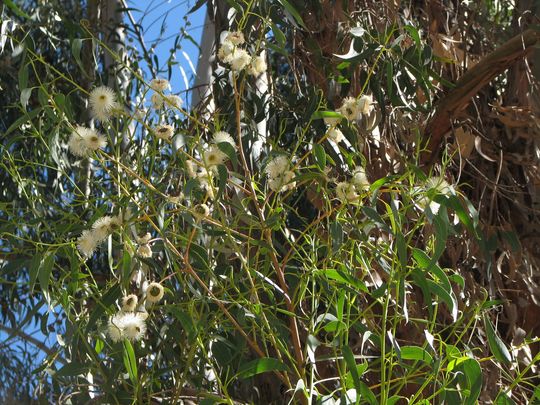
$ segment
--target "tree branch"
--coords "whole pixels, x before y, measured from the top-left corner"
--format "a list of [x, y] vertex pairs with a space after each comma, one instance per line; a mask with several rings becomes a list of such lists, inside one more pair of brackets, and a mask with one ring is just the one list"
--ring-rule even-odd
[[422, 153], [420, 161], [423, 166], [430, 166], [437, 160], [444, 135], [451, 130], [451, 119], [459, 112], [466, 108], [472, 98], [495, 77], [513, 65], [516, 61], [521, 60], [529, 54], [540, 41], [540, 31], [529, 29], [511, 39], [484, 58], [477, 64], [467, 71], [458, 81], [455, 88], [450, 91], [447, 96], [439, 100], [434, 114], [425, 127], [424, 136], [429, 138], [427, 150]]
[[11, 328], [4, 325], [0, 323], [0, 330], [2, 330], [11, 336], [16, 336], [28, 342], [42, 351], [46, 354], [52, 357], [57, 361], [66, 366], [67, 361], [61, 357], [59, 357], [55, 351], [48, 347], [41, 341], [34, 337], [18, 329]]

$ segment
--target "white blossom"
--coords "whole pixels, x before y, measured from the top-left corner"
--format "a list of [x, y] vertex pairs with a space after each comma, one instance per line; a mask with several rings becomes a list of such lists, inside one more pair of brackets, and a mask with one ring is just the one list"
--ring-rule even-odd
[[251, 60], [251, 62], [248, 68], [248, 72], [249, 74], [254, 76], [258, 76], [263, 73], [267, 70], [267, 67], [266, 60], [263, 54], [256, 56], [254, 56]]
[[338, 182], [336, 185], [336, 195], [339, 200], [344, 203], [350, 202], [355, 200], [359, 197], [356, 191], [354, 184], [347, 182]]
[[233, 71], [239, 72], [245, 68], [249, 65], [251, 61], [251, 57], [248, 52], [243, 49], [239, 48], [235, 48], [230, 56], [230, 64]]
[[296, 182], [291, 182], [295, 176], [295, 172], [288, 170], [275, 177], [269, 177], [268, 185], [270, 189], [276, 192], [280, 192], [292, 189], [296, 186]]
[[98, 132], [92, 129], [81, 126], [77, 126], [72, 133], [68, 142], [68, 146], [72, 154], [82, 157], [86, 157], [90, 155], [92, 151], [95, 151], [106, 146], [107, 142], [105, 137]]
[[170, 125], [164, 124], [162, 125], [158, 125], [153, 131], [156, 136], [161, 139], [168, 140], [174, 135], [174, 127]]
[[366, 95], [362, 95], [357, 101], [357, 105], [358, 111], [362, 114], [366, 115], [370, 113], [372, 111], [373, 107], [373, 101], [372, 96]]
[[328, 138], [336, 143], [337, 143], [341, 142], [344, 138], [344, 133], [343, 135], [342, 131], [337, 128], [333, 127], [328, 130]]
[[157, 93], [153, 93], [155, 94], [152, 94], [151, 99], [152, 107], [155, 109], [159, 109], [163, 107], [164, 103], [164, 98], [161, 94]]
[[235, 141], [234, 140], [232, 136], [228, 133], [224, 131], [217, 131], [213, 136], [213, 141], [215, 144], [226, 143], [230, 144], [231, 146], [236, 147]]
[[131, 312], [135, 311], [136, 308], [138, 303], [138, 299], [137, 295], [133, 294], [128, 295], [122, 298], [122, 311], [127, 312]]
[[100, 242], [107, 238], [109, 235], [120, 228], [122, 224], [121, 218], [117, 216], [112, 217], [110, 216], [105, 216], [95, 221], [92, 227], [95, 236]]
[[218, 51], [218, 59], [223, 62], [226, 63], [230, 63], [233, 51], [234, 51], [235, 47], [231, 42], [227, 41], [226, 41], [221, 44], [221, 45]]
[[227, 155], [218, 148], [217, 145], [212, 145], [211, 147], [203, 152], [203, 160], [204, 164], [207, 168], [211, 168], [220, 164], [222, 164], [227, 160]]
[[97, 119], [101, 121], [106, 121], [111, 115], [113, 109], [117, 108], [116, 96], [113, 90], [106, 86], [100, 86], [91, 91], [89, 98], [89, 101], [91, 112], [92, 117]]
[[161, 78], [155, 78], [150, 82], [150, 86], [153, 90], [162, 92], [168, 89], [169, 89], [170, 85], [169, 81], [165, 79]]
[[146, 290], [146, 300], [151, 303], [155, 303], [160, 301], [163, 298], [164, 294], [164, 290], [163, 286], [159, 283], [155, 282], [151, 282], [148, 286]]
[[84, 230], [77, 240], [77, 247], [80, 252], [86, 257], [90, 257], [96, 249], [100, 241], [96, 236], [95, 232], [91, 230]]
[[131, 341], [137, 341], [143, 338], [146, 331], [146, 325], [145, 321], [148, 314], [141, 313], [127, 312], [120, 311], [109, 319], [108, 328], [108, 332], [111, 339], [115, 342], [117, 342], [125, 338]]
[[367, 178], [365, 170], [363, 167], [358, 167], [354, 170], [353, 175], [351, 181], [354, 185], [356, 187], [357, 191], [364, 191], [368, 190], [370, 186], [370, 182]]
[[181, 109], [183, 105], [183, 101], [180, 96], [174, 95], [166, 95], [164, 100], [168, 107], [171, 108]]
[[285, 155], [279, 155], [271, 160], [266, 166], [265, 171], [269, 178], [276, 178], [282, 176], [284, 172], [288, 170], [290, 165], [289, 160]]
[[236, 46], [241, 45], [245, 42], [245, 39], [243, 33], [239, 31], [235, 31], [231, 32], [225, 32], [224, 35], [224, 41], [222, 42], [229, 42]]

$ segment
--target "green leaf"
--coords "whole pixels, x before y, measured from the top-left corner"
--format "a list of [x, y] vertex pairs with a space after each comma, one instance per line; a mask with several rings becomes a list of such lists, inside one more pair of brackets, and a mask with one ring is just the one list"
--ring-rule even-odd
[[334, 269], [329, 269], [325, 270], [322, 270], [319, 272], [327, 278], [338, 282], [343, 283], [354, 288], [355, 289], [363, 292], [368, 293], [369, 291], [363, 282], [341, 271]]
[[345, 117], [344, 116], [336, 112], [332, 111], [323, 111], [319, 110], [314, 112], [311, 117], [312, 120], [318, 119], [331, 118], [337, 118], [342, 119]]
[[29, 285], [30, 291], [33, 291], [34, 286], [38, 276], [43, 256], [38, 252], [36, 252], [33, 257], [30, 263], [29, 268]]
[[319, 144], [315, 144], [313, 148], [316, 160], [318, 166], [321, 171], [325, 171], [324, 170], [326, 166], [326, 153], [323, 146]]
[[231, 162], [232, 162], [233, 166], [236, 170], [238, 164], [238, 160], [236, 151], [235, 149], [230, 143], [226, 142], [222, 142], [217, 145], [220, 150], [227, 155]]
[[361, 383], [360, 377], [358, 373], [356, 362], [352, 351], [348, 345], [343, 345], [342, 350], [343, 356], [353, 380], [354, 386], [357, 392], [361, 391], [360, 381]]
[[265, 372], [276, 371], [283, 371], [287, 370], [287, 366], [279, 360], [274, 358], [261, 358], [249, 362], [241, 366], [238, 375], [239, 378], [245, 379]]
[[512, 360], [511, 354], [502, 340], [495, 331], [493, 326], [491, 322], [488, 317], [484, 315], [484, 323], [490, 349], [495, 358], [499, 361], [505, 364], [511, 364]]
[[297, 10], [286, 0], [277, 0], [293, 18], [294, 19], [293, 23], [295, 22], [304, 28], [307, 29], [307, 28], [304, 23], [303, 20]]
[[457, 320], [458, 310], [457, 301], [453, 293], [446, 290], [441, 286], [435, 282], [431, 280], [425, 280], [432, 294], [437, 295], [447, 306], [450, 309], [453, 320], [455, 321]]
[[503, 391], [501, 391], [497, 396], [494, 402], [494, 405], [515, 405], [515, 402]]
[[41, 106], [40, 108], [36, 108], [25, 114], [17, 119], [8, 129], [4, 134], [4, 136], [6, 136], [10, 133], [19, 128], [24, 124], [29, 121], [33, 119], [39, 114], [42, 109]]
[[390, 228], [384, 221], [380, 215], [376, 210], [371, 207], [366, 206], [362, 206], [362, 210], [367, 217], [371, 219], [374, 223], [384, 230], [385, 232], [392, 233]]
[[360, 385], [360, 392], [359, 390], [361, 397], [362, 398], [366, 399], [369, 403], [371, 405], [376, 405], [380, 404], [376, 397], [371, 390], [365, 383], [361, 381], [359, 385]]
[[421, 361], [430, 364], [434, 361], [432, 357], [425, 349], [417, 346], [401, 346], [401, 360], [412, 360]]
[[469, 387], [469, 394], [464, 404], [467, 405], [474, 405], [479, 397], [482, 387], [482, 375], [481, 368], [477, 360], [469, 358], [458, 365], [458, 369], [462, 370], [467, 380]]
[[77, 363], [79, 362], [71, 362], [62, 367], [61, 369], [54, 374], [54, 377], [61, 377], [74, 376], [84, 374], [88, 371], [89, 367], [88, 365]]
[[42, 291], [47, 291], [48, 289], [51, 274], [54, 263], [55, 257], [53, 252], [47, 254], [41, 262], [38, 272], [38, 278]]
[[31, 19], [31, 16], [26, 13], [11, 0], [4, 0], [4, 4], [13, 12], [18, 16], [21, 17], [28, 19]]
[[137, 370], [137, 366], [135, 354], [133, 347], [129, 340], [123, 339], [123, 359], [124, 365], [126, 369], [133, 384], [135, 385], [138, 383], [137, 378], [138, 374]]

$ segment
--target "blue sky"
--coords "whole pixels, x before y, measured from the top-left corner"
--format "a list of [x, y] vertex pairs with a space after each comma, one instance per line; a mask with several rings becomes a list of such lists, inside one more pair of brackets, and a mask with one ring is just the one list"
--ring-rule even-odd
[[[128, 6], [138, 10], [131, 10], [132, 15], [136, 22], [142, 26], [143, 34], [147, 48], [155, 47], [155, 51], [160, 63], [160, 67], [166, 67], [166, 62], [176, 39], [183, 27], [192, 39], [184, 38], [178, 43], [174, 55], [178, 64], [173, 67], [171, 81], [173, 93], [183, 92], [192, 85], [199, 52], [198, 46], [192, 42], [199, 43], [202, 35], [206, 10], [205, 5], [186, 18], [187, 12], [195, 5], [196, 0], [127, 0]], [[51, 347], [57, 343], [56, 334], [51, 332], [47, 337], [43, 334], [38, 325], [27, 325], [22, 329], [26, 333], [33, 336]], [[35, 360], [37, 365], [44, 359], [44, 354], [37, 350]], [[8, 336], [5, 332], [0, 330], [0, 341], [5, 342]], [[39, 312], [44, 313], [47, 309], [46, 304]], [[130, 22], [126, 15], [126, 23], [130, 26]], [[163, 25], [164, 30], [160, 37], [160, 32]], [[146, 68], [147, 78], [151, 78]], [[161, 77], [167, 77], [167, 71]], [[184, 93], [181, 97], [185, 100]], [[131, 44], [136, 46], [136, 42]]]
[[[166, 62], [170, 54], [170, 50], [174, 48], [175, 39], [184, 29], [194, 42], [200, 43], [203, 30], [206, 11], [206, 6], [201, 7], [194, 13], [187, 15], [188, 11], [195, 5], [196, 0], [128, 0], [128, 6], [139, 10], [131, 10], [134, 20], [143, 27], [143, 34], [147, 48], [149, 49], [155, 46], [155, 53], [159, 60], [160, 68], [166, 68]], [[184, 36], [178, 44], [174, 54], [177, 65], [173, 66], [171, 79], [172, 91], [176, 93], [184, 91], [192, 85], [199, 53], [198, 47], [188, 38]], [[167, 71], [164, 71], [163, 77], [167, 78]], [[160, 33], [163, 25], [164, 31]]]

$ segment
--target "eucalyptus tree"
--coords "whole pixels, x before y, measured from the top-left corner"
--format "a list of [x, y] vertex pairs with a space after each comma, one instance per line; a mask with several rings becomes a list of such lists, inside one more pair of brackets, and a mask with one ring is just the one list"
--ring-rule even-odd
[[[81, 25], [67, 24], [67, 16], [54, 10], [47, 14], [53, 29], [43, 28], [27, 9], [10, 4], [11, 20], [2, 25], [18, 87], [3, 79], [11, 95], [5, 107], [13, 116], [3, 132], [2, 287], [13, 329], [28, 313], [58, 334], [36, 374], [41, 397], [70, 402], [333, 403], [520, 403], [537, 400], [537, 303], [536, 197], [537, 171], [534, 138], [538, 131], [537, 79], [530, 63], [536, 57], [539, 35], [526, 16], [533, 14], [535, 3], [359, 1], [228, 1], [196, 1], [192, 11], [206, 5], [208, 15], [191, 99], [170, 86], [129, 7], [98, 9], [116, 21], [104, 32], [96, 9], [80, 10]], [[140, 47], [125, 46], [124, 34], [138, 41]], [[14, 314], [16, 296], [25, 312]]]

